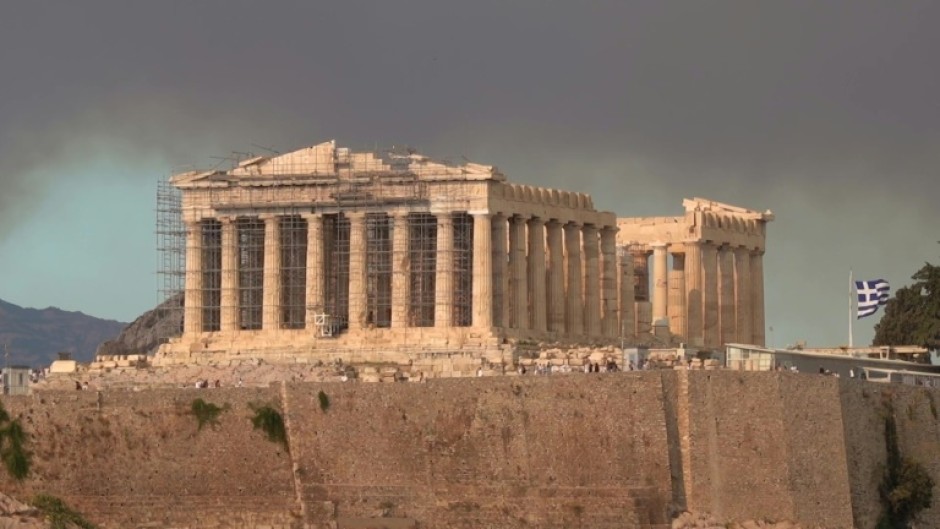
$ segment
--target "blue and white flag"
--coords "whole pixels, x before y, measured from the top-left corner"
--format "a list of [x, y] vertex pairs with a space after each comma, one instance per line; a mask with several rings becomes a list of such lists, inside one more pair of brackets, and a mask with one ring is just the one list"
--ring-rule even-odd
[[857, 318], [860, 319], [864, 317], [869, 316], [877, 312], [879, 306], [887, 303], [889, 296], [889, 286], [888, 282], [882, 279], [866, 281], [855, 281], [858, 302], [857, 307]]

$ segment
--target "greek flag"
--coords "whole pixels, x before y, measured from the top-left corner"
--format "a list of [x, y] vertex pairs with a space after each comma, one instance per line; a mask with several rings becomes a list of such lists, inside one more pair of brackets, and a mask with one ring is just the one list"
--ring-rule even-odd
[[889, 286], [888, 282], [882, 279], [866, 281], [855, 281], [858, 299], [857, 310], [857, 318], [860, 319], [875, 313], [880, 305], [885, 305], [889, 297]]

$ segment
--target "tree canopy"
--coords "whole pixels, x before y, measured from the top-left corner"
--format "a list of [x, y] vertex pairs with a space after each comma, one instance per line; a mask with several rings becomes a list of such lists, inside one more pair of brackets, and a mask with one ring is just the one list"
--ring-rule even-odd
[[940, 267], [925, 263], [925, 265], [912, 276], [914, 284], [898, 289], [893, 297], [888, 300], [883, 317], [875, 326], [873, 345], [916, 345], [934, 349], [940, 348]]

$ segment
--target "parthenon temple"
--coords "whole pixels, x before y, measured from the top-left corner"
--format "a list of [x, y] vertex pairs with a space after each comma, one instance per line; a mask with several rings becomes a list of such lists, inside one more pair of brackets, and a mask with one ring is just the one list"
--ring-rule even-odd
[[492, 165], [438, 162], [409, 150], [354, 152], [331, 141], [285, 154], [245, 159], [231, 169], [181, 173], [169, 181], [181, 193], [180, 210], [185, 229], [185, 303], [182, 334], [162, 346], [157, 356], [166, 364], [250, 356], [291, 361], [403, 362], [432, 363], [441, 357], [511, 367], [519, 348], [686, 343], [705, 348], [736, 342], [764, 345], [763, 257], [766, 224], [774, 215], [697, 198], [684, 201], [685, 214], [677, 217], [618, 218], [614, 213], [596, 210], [588, 194], [511, 183]]

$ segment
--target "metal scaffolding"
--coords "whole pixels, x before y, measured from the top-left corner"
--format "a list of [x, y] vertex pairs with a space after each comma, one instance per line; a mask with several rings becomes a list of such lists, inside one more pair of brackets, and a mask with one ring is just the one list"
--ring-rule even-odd
[[366, 262], [367, 326], [381, 327], [391, 327], [392, 297], [392, 229], [390, 219], [386, 214], [367, 214], [366, 221]]
[[[453, 247], [438, 249], [441, 218], [430, 211], [429, 182], [423, 177], [438, 175], [441, 166], [402, 148], [363, 154], [338, 148], [334, 159], [276, 161], [277, 183], [254, 183], [250, 178], [234, 185], [227, 171], [205, 173], [206, 185], [186, 188], [186, 219], [195, 222], [189, 246], [194, 259], [189, 282], [186, 277], [187, 228], [184, 224], [181, 191], [166, 181], [159, 183], [157, 197], [157, 232], [159, 292], [166, 312], [173, 312], [181, 323], [183, 314], [183, 293], [187, 287], [193, 289], [194, 317], [199, 317], [198, 332], [246, 330], [297, 330], [314, 323], [325, 337], [350, 328], [350, 259], [363, 259], [363, 298], [352, 305], [363, 311], [364, 325], [369, 328], [392, 327], [394, 274], [401, 274], [409, 295], [404, 296], [403, 326], [434, 327], [440, 303], [451, 304], [446, 312], [454, 326], [472, 325], [473, 267], [473, 218], [468, 213], [474, 195], [459, 178], [447, 183], [449, 192], [434, 205], [451, 217]], [[406, 255], [394, 255], [392, 211], [408, 210]], [[232, 170], [248, 176], [261, 158], [235, 159]], [[352, 238], [350, 214], [365, 213], [365, 232]], [[322, 216], [320, 238], [311, 239], [310, 214]], [[446, 285], [438, 285], [438, 262], [451, 263]], [[322, 271], [308, 271], [310, 255], [322, 256]], [[452, 290], [446, 296], [437, 291], [438, 286]], [[182, 333], [182, 323], [173, 330], [172, 337]], [[453, 253], [439, 262], [440, 251]], [[312, 279], [323, 282], [316, 286], [307, 283]], [[321, 177], [332, 179], [327, 183], [316, 181]], [[505, 260], [506, 254], [493, 256]]]
[[428, 213], [414, 213], [409, 215], [409, 251], [410, 273], [410, 325], [416, 327], [433, 327], [435, 322], [436, 292], [437, 234], [438, 225], [436, 217]]
[[186, 231], [182, 221], [181, 208], [181, 192], [167, 181], [158, 181], [156, 194], [155, 229], [158, 262], [157, 267], [158, 318], [163, 321], [174, 322], [170, 325], [162, 325], [155, 328], [161, 343], [182, 333], [182, 325], [184, 300]]
[[290, 215], [279, 218], [280, 254], [280, 327], [287, 329], [302, 329], [305, 325], [306, 297], [306, 281], [308, 228], [307, 221], [298, 215]]

